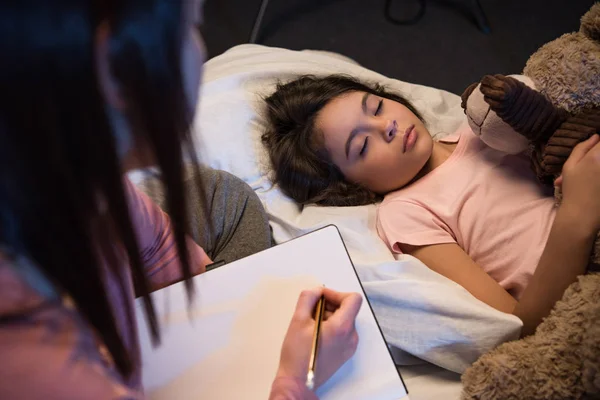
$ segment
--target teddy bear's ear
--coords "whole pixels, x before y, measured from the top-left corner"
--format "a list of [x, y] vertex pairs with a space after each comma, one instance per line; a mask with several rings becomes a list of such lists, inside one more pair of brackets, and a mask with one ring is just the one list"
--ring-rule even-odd
[[600, 2], [596, 2], [590, 9], [581, 19], [581, 23], [580, 32], [587, 36], [589, 38], [596, 41], [600, 44]]

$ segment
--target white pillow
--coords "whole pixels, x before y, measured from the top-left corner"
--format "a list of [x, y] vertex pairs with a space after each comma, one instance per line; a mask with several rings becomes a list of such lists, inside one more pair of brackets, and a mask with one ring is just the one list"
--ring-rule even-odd
[[335, 224], [341, 232], [350, 255], [357, 269], [387, 341], [396, 348], [397, 361], [410, 363], [403, 351], [453, 371], [461, 372], [482, 354], [504, 341], [518, 338], [521, 322], [517, 317], [501, 313], [476, 299], [460, 286], [431, 270], [411, 256], [399, 256], [397, 262], [375, 231], [376, 206], [340, 207], [299, 206], [272, 186], [268, 178], [269, 164], [260, 139], [264, 127], [262, 98], [272, 93], [277, 82], [289, 80], [303, 74], [325, 75], [340, 73], [383, 84], [401, 93], [422, 113], [433, 136], [438, 138], [453, 132], [464, 120], [459, 97], [445, 91], [390, 79], [360, 66], [351, 60], [337, 54], [313, 51], [293, 51], [256, 45], [240, 45], [206, 63], [195, 128], [195, 136], [202, 161], [212, 167], [230, 172], [245, 180], [256, 192], [263, 202], [270, 218], [275, 240], [279, 243], [329, 224]]

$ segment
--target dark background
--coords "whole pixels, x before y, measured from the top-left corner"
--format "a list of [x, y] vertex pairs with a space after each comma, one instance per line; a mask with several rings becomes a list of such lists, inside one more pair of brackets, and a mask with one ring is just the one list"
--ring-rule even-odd
[[[594, 0], [480, 0], [492, 30], [487, 36], [479, 30], [475, 22], [473, 0], [428, 0], [424, 17], [414, 25], [400, 26], [391, 24], [384, 17], [384, 0], [270, 0], [263, 22], [259, 44], [297, 50], [314, 49], [334, 51], [349, 56], [364, 66], [393, 78], [443, 89], [459, 94], [471, 83], [490, 73], [520, 73], [530, 55], [543, 44], [565, 33], [579, 29], [579, 19], [593, 4]], [[207, 0], [204, 9], [203, 35], [211, 58], [233, 46], [248, 42], [253, 23], [260, 5], [260, 0]], [[413, 16], [419, 0], [392, 0], [392, 13], [397, 18]]]

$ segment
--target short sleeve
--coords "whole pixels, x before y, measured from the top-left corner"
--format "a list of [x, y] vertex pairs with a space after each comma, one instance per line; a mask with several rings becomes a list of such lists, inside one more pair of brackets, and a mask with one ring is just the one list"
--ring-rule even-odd
[[402, 254], [400, 247], [403, 244], [415, 246], [421, 246], [448, 243], [456, 243], [456, 240], [447, 224], [432, 211], [421, 205], [413, 202], [400, 200], [395, 200], [381, 205], [378, 210], [377, 221], [377, 229], [379, 235], [393, 252]]
[[[169, 216], [148, 197], [134, 186], [129, 180], [125, 178], [124, 183], [126, 189], [131, 217], [140, 249], [142, 261], [153, 291], [183, 279], [175, 240]], [[188, 236], [186, 240], [193, 275], [203, 272], [206, 265], [212, 262], [203, 249]]]

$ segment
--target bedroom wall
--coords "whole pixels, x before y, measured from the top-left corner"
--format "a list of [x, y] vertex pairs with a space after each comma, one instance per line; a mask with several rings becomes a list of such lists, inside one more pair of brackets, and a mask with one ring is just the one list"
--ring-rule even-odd
[[[563, 34], [579, 28], [579, 18], [593, 4], [593, 0], [480, 0], [489, 20], [492, 31], [489, 35], [483, 34], [473, 21], [472, 0], [428, 0], [425, 16], [414, 25], [396, 26], [385, 20], [383, 12], [385, 0], [270, 0], [264, 20], [260, 44], [299, 50], [307, 48], [334, 51], [350, 56], [366, 67], [398, 79], [440, 88], [459, 94], [471, 83], [487, 73], [519, 73], [530, 55], [541, 45]], [[210, 56], [216, 56], [232, 46], [247, 42], [261, 0], [206, 0], [204, 34]], [[417, 0], [393, 0], [392, 14], [399, 17], [407, 16], [416, 8]]]

